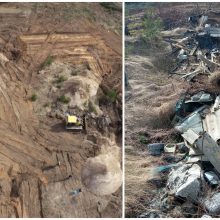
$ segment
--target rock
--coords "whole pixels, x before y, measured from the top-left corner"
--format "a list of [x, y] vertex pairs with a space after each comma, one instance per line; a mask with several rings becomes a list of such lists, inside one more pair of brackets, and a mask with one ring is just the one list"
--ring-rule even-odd
[[197, 201], [199, 196], [201, 183], [201, 178], [200, 180], [201, 173], [201, 169], [199, 165], [195, 164], [193, 165], [183, 164], [183, 165], [172, 171], [168, 177], [167, 187], [170, 192], [168, 193], [173, 194], [177, 197], [179, 197], [192, 201]]
[[204, 205], [209, 214], [218, 215], [220, 214], [220, 192], [217, 193], [212, 196], [212, 197], [205, 200]]

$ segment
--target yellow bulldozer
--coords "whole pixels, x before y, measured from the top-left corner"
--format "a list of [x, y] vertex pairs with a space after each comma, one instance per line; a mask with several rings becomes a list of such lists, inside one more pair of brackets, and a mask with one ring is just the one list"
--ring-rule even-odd
[[81, 131], [85, 130], [86, 126], [85, 117], [86, 116], [80, 117], [74, 115], [71, 115], [67, 114], [65, 118], [65, 126], [66, 130], [77, 131]]

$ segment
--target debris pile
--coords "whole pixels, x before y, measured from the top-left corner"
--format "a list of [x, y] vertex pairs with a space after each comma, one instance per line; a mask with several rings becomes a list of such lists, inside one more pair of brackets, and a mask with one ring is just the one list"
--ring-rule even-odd
[[168, 56], [173, 56], [177, 62], [173, 69], [169, 71], [172, 75], [175, 74], [180, 75], [182, 79], [189, 81], [193, 80], [193, 78], [199, 74], [204, 74], [210, 77], [216, 72], [218, 71], [220, 64], [220, 52], [219, 48], [220, 44], [220, 28], [218, 24], [210, 24], [209, 19], [207, 15], [201, 15], [197, 16], [193, 16], [188, 18], [191, 28], [189, 29], [181, 28], [177, 28], [173, 30], [165, 31], [162, 33], [165, 41], [169, 43], [172, 49]]
[[[181, 136], [183, 142], [179, 143], [153, 143], [147, 145], [149, 153], [153, 156], [161, 156], [164, 164], [154, 169], [154, 173], [159, 174], [160, 178], [165, 174], [167, 180], [166, 187], [160, 189], [157, 196], [152, 202], [151, 208], [158, 210], [157, 217], [214, 217], [220, 217], [220, 195], [219, 191], [220, 175], [220, 94], [217, 92], [210, 92], [202, 88], [196, 92], [188, 91], [180, 97], [175, 106], [175, 115], [172, 122], [175, 129]], [[171, 55], [176, 54], [177, 64], [175, 68], [171, 71], [174, 74], [181, 75], [181, 78], [192, 82], [195, 77], [200, 74], [208, 75], [207, 80], [217, 74], [220, 64], [220, 27], [217, 25], [209, 25], [209, 20], [207, 15], [203, 15], [194, 18], [190, 17], [188, 21], [192, 24], [192, 29], [180, 34], [174, 31], [164, 32], [165, 40], [171, 43], [172, 49]], [[139, 215], [142, 217], [147, 217], [154, 215], [150, 212]], [[219, 84], [214, 85], [219, 88]], [[156, 200], [161, 202], [155, 202]]]

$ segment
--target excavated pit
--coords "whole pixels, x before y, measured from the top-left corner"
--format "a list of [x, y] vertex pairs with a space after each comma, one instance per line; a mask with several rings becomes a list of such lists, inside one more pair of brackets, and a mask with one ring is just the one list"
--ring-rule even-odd
[[[69, 33], [64, 33], [62, 29], [63, 22], [53, 25], [54, 31], [45, 34], [42, 30], [47, 26], [47, 15], [37, 18], [32, 4], [23, 4], [16, 7], [7, 3], [5, 6], [0, 6], [0, 17], [2, 18], [0, 36], [0, 146], [0, 217], [121, 217], [121, 190], [119, 183], [115, 189], [104, 195], [98, 195], [82, 184], [81, 171], [88, 159], [102, 155], [114, 156], [113, 152], [104, 147], [106, 143], [112, 143], [117, 146], [119, 153], [115, 158], [119, 166], [121, 161], [120, 153], [121, 141], [121, 134], [117, 132], [121, 122], [121, 103], [120, 99], [121, 91], [121, 51], [117, 49], [115, 45], [111, 47], [110, 38], [120, 46], [120, 37], [110, 31], [108, 38], [103, 29], [98, 28], [93, 24], [86, 23], [78, 32], [74, 31]], [[87, 133], [74, 133], [65, 131], [61, 116], [65, 111], [77, 114], [88, 113], [88, 126]], [[100, 105], [99, 94], [103, 87], [116, 89], [119, 98], [108, 105]], [[62, 94], [71, 98], [69, 103], [60, 103], [58, 99]], [[71, 197], [70, 192], [80, 187], [83, 191], [76, 197]], [[48, 57], [52, 57], [51, 65], [43, 65]], [[103, 113], [109, 120], [109, 124], [102, 120]], [[31, 97], [35, 92], [38, 98], [31, 102]], [[61, 82], [56, 82], [61, 75], [66, 79]], [[91, 105], [89, 109], [90, 102], [97, 111], [91, 113]], [[62, 9], [62, 4], [55, 7], [55, 10]], [[111, 171], [111, 165], [107, 162], [107, 169]], [[121, 168], [119, 167], [118, 171], [120, 176]], [[35, 29], [34, 34], [29, 31]], [[99, 9], [100, 5], [93, 6]]]

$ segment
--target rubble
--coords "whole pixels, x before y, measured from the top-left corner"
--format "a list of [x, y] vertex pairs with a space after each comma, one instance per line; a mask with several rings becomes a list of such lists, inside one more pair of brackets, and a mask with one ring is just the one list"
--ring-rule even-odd
[[213, 171], [209, 171], [204, 173], [204, 177], [208, 183], [212, 186], [216, 186], [219, 185], [220, 181], [220, 180], [217, 174]]
[[156, 156], [162, 155], [161, 154], [164, 150], [164, 144], [162, 143], [153, 143], [155, 144], [150, 144], [147, 146], [149, 150], [151, 155]]
[[209, 24], [209, 18], [207, 15], [203, 15], [199, 18], [195, 16], [190, 16], [188, 20], [194, 27], [192, 30], [191, 28], [187, 29], [182, 28], [181, 31], [176, 31], [180, 29], [179, 27], [177, 30], [167, 31], [162, 32], [165, 41], [169, 42], [171, 46], [172, 50], [169, 54], [176, 56], [177, 66], [170, 71], [171, 74], [183, 75], [180, 77], [185, 80], [190, 81], [199, 74], [204, 74], [211, 75], [220, 65], [218, 62], [219, 56], [219, 52], [220, 32], [220, 28]]
[[219, 215], [220, 213], [220, 193], [218, 193], [214, 194], [211, 198], [206, 199], [204, 203], [206, 209], [210, 215]]
[[177, 197], [184, 198], [182, 199], [187, 199], [194, 202], [194, 201], [198, 201], [198, 199], [200, 191], [201, 183], [200, 178], [201, 174], [201, 170], [200, 166], [196, 164], [192, 165], [185, 164], [170, 172], [167, 183], [167, 187], [168, 189], [170, 194], [173, 194]]

